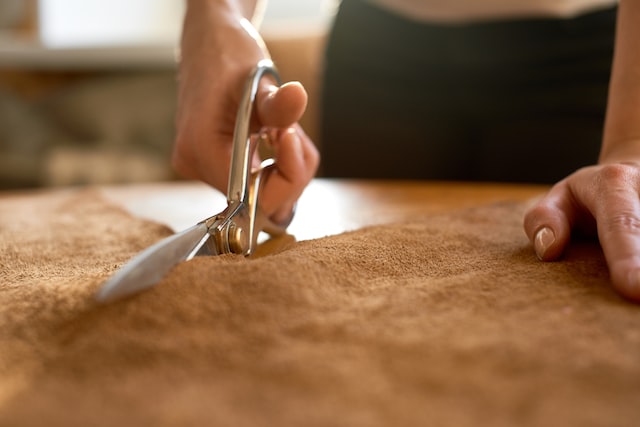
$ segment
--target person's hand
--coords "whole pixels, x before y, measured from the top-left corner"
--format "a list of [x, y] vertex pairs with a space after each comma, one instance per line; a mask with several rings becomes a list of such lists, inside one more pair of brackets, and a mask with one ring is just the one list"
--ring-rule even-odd
[[[268, 57], [268, 53], [260, 37], [247, 20], [239, 12], [212, 5], [213, 2], [192, 2], [196, 6], [188, 7], [182, 34], [177, 117], [176, 122], [177, 129], [172, 160], [174, 169], [183, 176], [203, 181], [226, 193], [229, 174], [233, 135], [237, 110], [246, 79], [251, 69], [262, 59]], [[319, 155], [313, 143], [297, 123], [306, 108], [307, 94], [301, 84], [296, 82], [287, 83], [278, 88], [270, 78], [266, 76], [262, 79], [257, 93], [252, 132], [269, 127], [277, 171], [270, 175], [261, 198], [261, 209], [277, 223], [287, 219], [297, 199], [315, 174], [319, 161]], [[260, 161], [256, 156], [254, 164]]]
[[640, 302], [640, 163], [622, 162], [586, 167], [579, 170], [557, 184], [527, 212], [524, 222], [525, 231], [533, 244], [537, 255], [542, 261], [550, 261], [558, 259], [568, 245], [573, 230], [598, 236], [610, 273], [613, 285], [618, 292], [629, 299]]

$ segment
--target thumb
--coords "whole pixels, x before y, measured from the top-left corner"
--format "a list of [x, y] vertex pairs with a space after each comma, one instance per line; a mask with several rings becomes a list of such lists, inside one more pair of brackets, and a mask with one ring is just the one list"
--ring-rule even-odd
[[266, 83], [261, 85], [257, 95], [256, 104], [256, 111], [259, 123], [259, 127], [264, 127], [287, 128], [300, 120], [306, 108], [308, 99], [307, 93], [301, 83], [297, 82], [288, 82], [279, 87], [272, 84]]

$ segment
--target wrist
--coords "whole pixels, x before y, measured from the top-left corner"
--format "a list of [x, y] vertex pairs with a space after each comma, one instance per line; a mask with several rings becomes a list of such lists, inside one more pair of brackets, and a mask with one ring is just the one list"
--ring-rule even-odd
[[605, 164], [625, 162], [633, 162], [640, 163], [640, 138], [632, 138], [623, 140], [611, 141], [606, 141], [603, 145], [603, 149], [598, 160], [600, 164]]
[[251, 20], [256, 10], [258, 3], [263, 3], [258, 0], [187, 0], [186, 5], [186, 10], [187, 16], [192, 15], [192, 16], [209, 17], [209, 18], [216, 17], [228, 19], [233, 18], [237, 20], [244, 18]]
[[[181, 44], [181, 52], [197, 51], [201, 54], [218, 56], [220, 52], [243, 51], [251, 57], [257, 52], [261, 57], [268, 57], [268, 52], [261, 37], [247, 16], [252, 15], [257, 1], [223, 0], [188, 0], [182, 31]], [[181, 60], [184, 55], [180, 55]]]

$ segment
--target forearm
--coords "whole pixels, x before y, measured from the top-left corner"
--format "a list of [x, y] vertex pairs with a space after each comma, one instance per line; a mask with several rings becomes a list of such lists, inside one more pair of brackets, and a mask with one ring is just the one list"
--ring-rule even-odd
[[619, 7], [615, 49], [610, 85], [608, 104], [600, 162], [607, 163], [626, 161], [640, 161], [640, 51], [637, 47], [637, 43], [640, 38], [640, 1], [634, 0], [621, 0]]

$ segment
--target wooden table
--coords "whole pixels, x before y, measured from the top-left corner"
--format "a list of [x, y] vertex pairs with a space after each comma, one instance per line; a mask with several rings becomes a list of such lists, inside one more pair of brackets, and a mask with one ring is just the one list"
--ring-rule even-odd
[[[370, 225], [390, 222], [420, 214], [442, 212], [500, 201], [525, 201], [544, 193], [547, 187], [536, 185], [436, 182], [314, 179], [299, 200], [296, 216], [288, 231], [300, 241], [336, 234]], [[167, 224], [177, 232], [209, 216], [222, 210], [226, 205], [226, 199], [223, 194], [199, 182], [174, 182], [172, 183], [144, 184], [108, 187], [104, 191], [108, 197], [134, 214]]]

